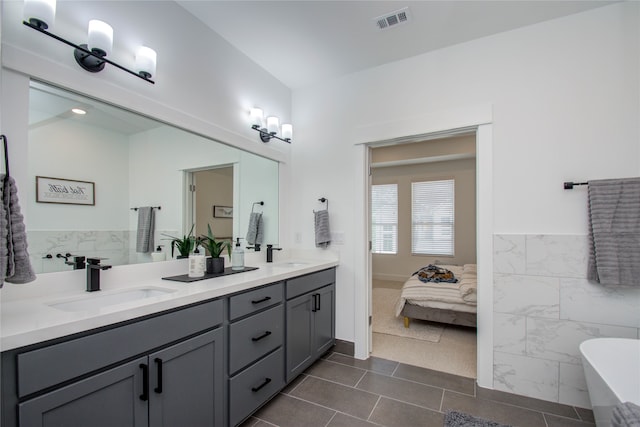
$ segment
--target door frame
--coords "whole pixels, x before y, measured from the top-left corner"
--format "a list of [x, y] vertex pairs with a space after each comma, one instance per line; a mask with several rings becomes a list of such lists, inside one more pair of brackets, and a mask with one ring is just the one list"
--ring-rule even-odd
[[355, 129], [356, 173], [354, 209], [364, 220], [361, 227], [356, 228], [354, 237], [357, 244], [354, 255], [354, 332], [355, 358], [364, 359], [369, 357], [371, 342], [371, 333], [369, 322], [371, 299], [371, 261], [369, 243], [370, 234], [369, 203], [369, 172], [370, 168], [369, 149], [373, 146], [399, 144], [454, 135], [475, 130], [476, 134], [476, 235], [478, 274], [477, 357], [477, 384], [485, 388], [493, 388], [493, 170], [493, 121], [491, 104], [444, 111], [362, 127]]

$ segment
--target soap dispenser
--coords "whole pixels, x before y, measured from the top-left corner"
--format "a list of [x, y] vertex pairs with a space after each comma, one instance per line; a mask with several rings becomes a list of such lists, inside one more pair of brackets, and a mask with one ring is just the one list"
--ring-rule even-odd
[[165, 261], [166, 259], [166, 255], [162, 250], [162, 246], [164, 245], [158, 245], [156, 249], [156, 251], [151, 253], [152, 259], [154, 262]]
[[205, 273], [205, 258], [204, 251], [200, 252], [199, 248], [197, 246], [194, 251], [189, 255], [189, 266], [188, 277], [194, 278], [199, 277], [203, 277]]
[[240, 244], [240, 238], [236, 238], [236, 243], [231, 255], [232, 270], [244, 270], [244, 252]]

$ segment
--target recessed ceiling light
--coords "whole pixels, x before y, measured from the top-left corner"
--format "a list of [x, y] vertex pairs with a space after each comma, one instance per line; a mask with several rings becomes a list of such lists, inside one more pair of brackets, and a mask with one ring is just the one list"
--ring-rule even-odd
[[86, 111], [79, 108], [73, 108], [71, 111], [76, 114], [81, 115], [85, 115], [86, 113]]

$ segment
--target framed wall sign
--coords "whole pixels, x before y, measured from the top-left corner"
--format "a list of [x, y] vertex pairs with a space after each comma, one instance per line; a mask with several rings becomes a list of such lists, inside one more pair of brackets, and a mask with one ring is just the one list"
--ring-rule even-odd
[[213, 217], [216, 218], [232, 218], [233, 216], [233, 207], [223, 206], [218, 206], [214, 205], [213, 208]]
[[95, 206], [95, 184], [91, 182], [39, 176], [36, 176], [36, 202], [45, 203], [88, 205]]

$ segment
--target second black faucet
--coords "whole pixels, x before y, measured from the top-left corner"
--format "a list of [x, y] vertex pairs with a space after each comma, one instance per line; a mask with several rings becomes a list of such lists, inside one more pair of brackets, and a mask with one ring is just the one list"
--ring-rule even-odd
[[87, 258], [87, 278], [86, 291], [89, 292], [100, 291], [100, 270], [106, 270], [111, 268], [111, 265], [100, 265], [101, 258]]

